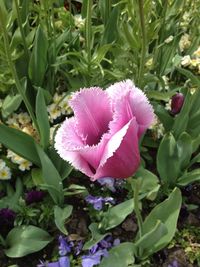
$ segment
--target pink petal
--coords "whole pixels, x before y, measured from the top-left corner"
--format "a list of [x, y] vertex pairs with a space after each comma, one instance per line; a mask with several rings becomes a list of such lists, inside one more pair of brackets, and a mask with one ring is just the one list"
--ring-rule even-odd
[[99, 88], [95, 87], [87, 89], [85, 88], [78, 92], [74, 94], [70, 102], [71, 107], [74, 111], [77, 124], [77, 129], [79, 133], [85, 140], [87, 145], [92, 145], [97, 144], [100, 140], [103, 134], [108, 131], [108, 126], [109, 122], [112, 118], [112, 114], [110, 102], [109, 98], [106, 92]]
[[65, 121], [58, 130], [55, 137], [55, 147], [60, 157], [67, 161], [71, 164], [77, 169], [84, 173], [88, 176], [93, 176], [94, 173], [92, 172], [91, 167], [87, 160], [85, 160], [82, 156], [80, 152], [82, 150], [87, 150], [89, 146], [85, 146], [83, 141], [79, 135], [77, 134], [76, 127], [76, 121], [74, 117], [73, 118], [67, 119]]
[[104, 134], [98, 144], [93, 146], [85, 145], [84, 140], [78, 135], [77, 130], [77, 125], [75, 117], [68, 119], [67, 118], [58, 130], [55, 137], [55, 147], [60, 157], [67, 161], [71, 164], [77, 169], [81, 171], [87, 175], [87, 176], [92, 177], [96, 173], [96, 169], [99, 165], [105, 146], [108, 141], [110, 136], [108, 134]]
[[136, 121], [134, 118], [126, 124], [123, 128], [114, 135], [110, 139], [106, 146], [99, 166], [96, 173], [92, 178], [92, 180], [96, 180], [96, 179], [104, 177], [123, 178], [127, 178], [131, 176], [136, 171], [139, 166], [140, 162], [140, 157], [138, 145], [138, 136], [137, 138], [138, 126]]
[[135, 117], [139, 126], [139, 130], [138, 134], [139, 138], [149, 126], [153, 123], [154, 119], [154, 114], [153, 109], [148, 100], [146, 96], [139, 88], [135, 87], [131, 80], [127, 80], [125, 81], [116, 83], [112, 85], [106, 90], [110, 97], [112, 102], [112, 105], [114, 112], [117, 111], [120, 101], [124, 99], [124, 97], [128, 95], [129, 94], [128, 104], [134, 117]]
[[70, 118], [71, 119], [66, 118], [66, 119], [61, 126], [57, 131], [55, 138], [55, 147], [59, 154], [62, 158], [65, 156], [66, 151], [75, 151], [81, 147], [82, 147], [84, 146], [84, 142], [81, 137], [77, 134], [76, 127], [76, 121], [74, 117]]

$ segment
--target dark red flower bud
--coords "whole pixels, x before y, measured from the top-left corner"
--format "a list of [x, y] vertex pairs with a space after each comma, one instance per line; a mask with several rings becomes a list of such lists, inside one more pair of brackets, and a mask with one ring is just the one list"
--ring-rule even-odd
[[184, 98], [185, 98], [183, 94], [181, 93], [175, 93], [177, 94], [172, 97], [171, 106], [171, 110], [172, 114], [176, 115], [177, 114], [180, 112], [184, 102]]

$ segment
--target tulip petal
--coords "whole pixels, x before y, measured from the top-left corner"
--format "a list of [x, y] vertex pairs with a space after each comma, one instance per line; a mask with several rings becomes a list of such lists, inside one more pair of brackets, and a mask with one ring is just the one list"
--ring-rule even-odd
[[144, 132], [153, 122], [155, 118], [154, 115], [153, 109], [148, 100], [146, 96], [139, 88], [135, 87], [131, 80], [127, 80], [125, 81], [116, 83], [110, 86], [106, 91], [111, 99], [114, 112], [118, 109], [119, 101], [129, 94], [129, 101], [128, 99], [130, 109], [131, 109], [133, 116], [136, 117], [137, 122], [139, 126], [138, 138], [139, 137], [144, 133]]
[[86, 144], [91, 145], [97, 144], [100, 140], [103, 134], [108, 131], [108, 126], [109, 122], [112, 118], [112, 114], [110, 102], [109, 98], [106, 92], [101, 89], [97, 87], [87, 89], [85, 88], [78, 92], [74, 94], [70, 101], [70, 105], [74, 111], [75, 116], [77, 123], [77, 127], [80, 136], [81, 134], [86, 141]]
[[73, 117], [69, 119], [67, 118], [58, 130], [55, 137], [55, 147], [60, 157], [67, 161], [71, 164], [77, 169], [81, 171], [90, 177], [94, 175], [99, 164], [101, 159], [102, 154], [110, 136], [107, 134], [103, 134], [102, 138], [98, 144], [93, 146], [86, 145], [83, 139], [78, 135], [76, 127], [77, 123], [76, 124], [76, 119]]
[[75, 151], [79, 148], [84, 146], [84, 141], [78, 134], [76, 130], [76, 121], [74, 117], [70, 118], [71, 119], [66, 118], [66, 119], [61, 126], [57, 131], [55, 138], [55, 147], [61, 157], [64, 157], [66, 151]]
[[139, 166], [140, 162], [140, 157], [138, 145], [138, 139], [137, 134], [138, 130], [138, 126], [135, 118], [134, 118], [126, 124], [122, 129], [112, 136], [106, 146], [99, 166], [96, 173], [92, 178], [93, 181], [99, 178], [105, 177], [109, 176], [115, 178], [125, 178], [129, 177], [136, 171]]

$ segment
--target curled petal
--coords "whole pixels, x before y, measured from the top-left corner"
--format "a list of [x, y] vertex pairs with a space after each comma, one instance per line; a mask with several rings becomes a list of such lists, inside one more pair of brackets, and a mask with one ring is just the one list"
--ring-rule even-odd
[[112, 112], [109, 98], [106, 92], [101, 89], [97, 87], [94, 87], [89, 89], [83, 89], [79, 92], [75, 93], [70, 101], [70, 105], [74, 111], [75, 116], [79, 133], [81, 134], [86, 141], [86, 144], [91, 145], [97, 144], [100, 140], [102, 135], [108, 131], [108, 126], [109, 122], [112, 118]]
[[100, 164], [95, 174], [92, 178], [92, 181], [102, 177], [109, 176], [115, 178], [126, 178], [131, 176], [137, 169], [140, 163], [140, 157], [138, 145], [138, 136], [137, 138], [138, 126], [136, 121], [134, 118], [124, 126], [121, 130], [111, 137], [105, 148]]
[[119, 102], [125, 98], [129, 95], [128, 99], [125, 100], [127, 100], [129, 104], [128, 105], [132, 113], [132, 114], [136, 119], [139, 126], [138, 131], [138, 137], [140, 137], [149, 126], [153, 123], [154, 119], [154, 114], [153, 109], [148, 100], [146, 96], [139, 88], [135, 87], [131, 80], [127, 80], [125, 81], [116, 83], [110, 86], [106, 91], [111, 99], [113, 111], [116, 112], [118, 108]]

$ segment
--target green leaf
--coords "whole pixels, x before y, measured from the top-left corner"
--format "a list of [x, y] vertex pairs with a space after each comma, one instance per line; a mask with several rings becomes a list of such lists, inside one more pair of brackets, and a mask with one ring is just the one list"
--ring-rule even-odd
[[90, 249], [90, 248], [99, 242], [106, 236], [110, 233], [101, 234], [100, 232], [100, 228], [99, 230], [98, 225], [97, 223], [93, 223], [89, 225], [89, 228], [91, 232], [91, 236], [92, 235], [91, 239], [84, 244], [83, 249], [86, 250]]
[[92, 59], [92, 63], [95, 64], [100, 64], [101, 62], [104, 58], [106, 54], [112, 46], [111, 44], [108, 44], [104, 45], [98, 48], [98, 49], [94, 54]]
[[9, 248], [5, 250], [5, 254], [9, 257], [14, 258], [22, 257], [27, 255], [38, 251], [44, 248], [52, 239], [50, 235], [47, 232], [40, 228], [30, 225], [28, 226], [22, 226], [13, 228], [9, 233], [6, 239], [6, 243], [8, 247]]
[[148, 97], [148, 98], [158, 100], [168, 101], [172, 96], [176, 93], [177, 89], [172, 90], [167, 92], [162, 92], [155, 90], [150, 90], [146, 92], [148, 93], [146, 93]]
[[40, 25], [39, 25], [38, 29], [37, 29], [33, 47], [29, 64], [29, 76], [33, 84], [37, 86], [42, 86], [42, 85], [47, 67], [47, 56], [48, 46], [48, 42], [47, 38]]
[[157, 194], [158, 191], [160, 187], [159, 182], [159, 180], [157, 176], [151, 172], [146, 169], [145, 169], [142, 167], [140, 167], [138, 171], [135, 173], [134, 177], [138, 178], [142, 178], [141, 182], [140, 191], [140, 195], [142, 195], [142, 198], [145, 197], [148, 199], [153, 200], [156, 198]]
[[35, 146], [35, 140], [29, 135], [21, 131], [7, 126], [2, 124], [0, 124], [0, 143], [1, 143], [8, 148], [13, 151], [17, 154], [26, 159], [34, 163], [38, 166], [40, 166], [40, 160], [37, 153]]
[[195, 169], [197, 170], [194, 170], [185, 174], [178, 179], [177, 184], [181, 186], [185, 186], [192, 183], [200, 180], [200, 169]]
[[0, 199], [0, 209], [3, 208], [7, 208], [7, 207], [15, 211], [19, 210], [20, 208], [19, 204], [19, 200], [22, 195], [23, 191], [23, 186], [22, 182], [20, 178], [17, 178], [15, 185], [15, 192], [13, 189], [11, 185], [9, 184], [7, 184], [7, 196], [4, 197]]
[[141, 259], [141, 258], [145, 258], [151, 255], [155, 252], [157, 251], [157, 244], [163, 236], [167, 234], [168, 231], [166, 226], [165, 225], [165, 224], [158, 220], [156, 224], [151, 231], [150, 231], [143, 235], [142, 236], [134, 245], [136, 250], [135, 254]]
[[180, 172], [180, 165], [179, 154], [176, 142], [172, 134], [168, 132], [163, 138], [160, 144], [157, 155], [157, 167], [160, 177], [164, 183], [171, 186], [175, 185], [176, 181], [177, 178]]
[[194, 75], [191, 71], [181, 68], [177, 67], [176, 69], [182, 74], [188, 78], [189, 79], [190, 79], [193, 84], [199, 87], [200, 87], [200, 79], [196, 78], [198, 77]]
[[68, 177], [71, 172], [72, 172], [73, 168], [70, 164], [62, 159], [57, 152], [53, 146], [51, 147], [49, 147], [48, 152], [47, 151], [49, 157], [54, 164], [54, 165], [58, 171], [62, 179], [63, 180]]
[[183, 132], [179, 137], [178, 142], [177, 140], [177, 145], [180, 161], [180, 166], [183, 171], [186, 169], [189, 164], [193, 151], [192, 144], [192, 139], [190, 135], [185, 132]]
[[113, 228], [122, 223], [127, 216], [133, 212], [134, 208], [133, 198], [129, 200], [125, 201], [124, 202], [117, 205], [108, 209], [108, 211], [104, 213], [103, 219], [101, 223], [100, 224], [103, 229], [108, 230]]
[[110, 250], [109, 251], [109, 256], [103, 258], [101, 263], [100, 263], [99, 267], [109, 267], [113, 266], [118, 267], [125, 267], [132, 266], [132, 263], [133, 265], [135, 261], [134, 258], [134, 244], [130, 242], [124, 242], [126, 243], [121, 243], [121, 244], [115, 247], [114, 247]]
[[52, 162], [47, 155], [38, 144], [36, 144], [36, 148], [41, 162], [43, 179], [47, 186], [49, 192], [52, 198], [56, 204], [60, 206], [63, 202], [64, 198], [63, 187], [61, 178], [57, 170]]
[[22, 101], [22, 99], [21, 95], [17, 94], [15, 95], [7, 95], [3, 102], [2, 107], [2, 113], [3, 117], [7, 117], [16, 110], [17, 110], [20, 105]]
[[[144, 235], [152, 231], [153, 227], [154, 228], [158, 221], [160, 221], [164, 224], [167, 229], [167, 233], [160, 238], [154, 245], [154, 252], [159, 250], [163, 248], [170, 242], [174, 235], [176, 230], [177, 222], [182, 202], [181, 191], [177, 188], [175, 188], [167, 199], [156, 206], [150, 213], [146, 218], [142, 226], [142, 235]], [[137, 237], [137, 241], [139, 239], [138, 235]]]
[[154, 107], [155, 111], [155, 112], [159, 119], [163, 125], [166, 131], [170, 131], [170, 130], [172, 127], [174, 119], [170, 116], [167, 110], [161, 105], [157, 105]]
[[105, 28], [102, 40], [102, 44], [108, 44], [113, 42], [117, 39], [118, 35], [118, 25], [117, 21], [118, 21], [119, 10], [119, 6], [115, 6], [112, 10], [110, 16], [110, 17]]
[[39, 186], [43, 184], [44, 183], [42, 174], [42, 170], [37, 168], [33, 168], [31, 171], [31, 175], [33, 182], [35, 186]]
[[67, 218], [71, 215], [73, 208], [73, 206], [69, 205], [68, 205], [64, 208], [60, 208], [59, 206], [55, 206], [54, 209], [54, 217], [55, 223], [57, 227], [63, 234], [67, 235], [68, 233], [65, 227], [65, 223]]
[[36, 100], [36, 116], [38, 124], [40, 135], [40, 141], [43, 148], [45, 149], [49, 146], [50, 132], [50, 128], [48, 116], [47, 109], [45, 102], [44, 96], [42, 91], [39, 87], [38, 90]]

